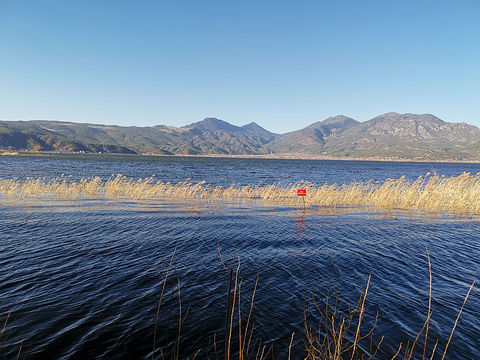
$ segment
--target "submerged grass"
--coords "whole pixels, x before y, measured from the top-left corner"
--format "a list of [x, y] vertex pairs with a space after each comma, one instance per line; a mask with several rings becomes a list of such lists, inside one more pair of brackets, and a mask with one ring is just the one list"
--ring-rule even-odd
[[205, 182], [193, 183], [186, 181], [175, 184], [159, 181], [153, 177], [135, 180], [122, 175], [113, 175], [106, 180], [96, 177], [86, 178], [76, 181], [64, 176], [50, 180], [28, 178], [24, 180], [12, 179], [8, 180], [0, 179], [0, 195], [12, 202], [33, 199], [80, 199], [84, 198], [133, 199], [163, 199], [171, 201], [200, 200], [211, 202], [231, 202], [260, 201], [264, 203], [297, 206], [301, 204], [296, 194], [298, 188], [306, 189], [308, 195], [304, 198], [306, 207], [355, 207], [362, 208], [369, 207], [405, 210], [420, 210], [434, 212], [447, 212], [480, 213], [480, 174], [464, 173], [458, 176], [447, 177], [434, 174], [428, 174], [410, 182], [404, 176], [398, 179], [388, 179], [383, 182], [355, 182], [343, 185], [333, 184], [316, 185], [305, 181], [287, 184], [277, 183], [269, 185], [264, 184], [241, 186], [233, 184], [229, 187], [213, 186]]

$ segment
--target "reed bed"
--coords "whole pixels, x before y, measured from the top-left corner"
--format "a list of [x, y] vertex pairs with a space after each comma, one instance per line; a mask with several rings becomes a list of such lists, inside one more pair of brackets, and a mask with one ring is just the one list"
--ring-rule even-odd
[[411, 182], [404, 177], [397, 179], [388, 179], [383, 182], [365, 181], [341, 185], [335, 184], [316, 185], [306, 181], [286, 184], [278, 183], [241, 186], [234, 184], [228, 187], [213, 186], [204, 182], [193, 184], [189, 180], [175, 184], [159, 181], [152, 177], [135, 180], [122, 175], [113, 175], [105, 180], [98, 177], [84, 178], [76, 182], [70, 177], [62, 177], [50, 180], [28, 178], [24, 180], [12, 179], [8, 180], [0, 179], [0, 194], [9, 201], [36, 199], [73, 199], [94, 198], [161, 199], [173, 201], [192, 200], [201, 200], [209, 202], [230, 202], [259, 201], [265, 203], [295, 206], [303, 205], [296, 193], [298, 188], [306, 189], [308, 195], [304, 198], [306, 207], [339, 207], [362, 208], [370, 207], [406, 210], [421, 210], [435, 212], [447, 212], [480, 213], [480, 174], [464, 173], [458, 176], [447, 177], [429, 173]]

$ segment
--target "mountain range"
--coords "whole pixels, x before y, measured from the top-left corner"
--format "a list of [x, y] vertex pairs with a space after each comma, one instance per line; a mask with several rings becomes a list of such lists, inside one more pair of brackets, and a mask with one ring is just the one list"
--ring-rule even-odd
[[283, 134], [276, 134], [266, 130], [254, 122], [240, 127], [215, 118], [209, 118], [181, 127], [158, 125], [151, 127], [122, 126], [38, 120], [22, 121], [0, 121], [0, 150], [10, 152], [14, 151], [107, 153], [173, 155], [224, 155], [288, 157], [295, 158], [346, 158], [369, 159], [438, 160], [456, 160], [475, 161], [480, 159], [480, 128], [464, 123], [449, 123], [429, 114], [412, 114], [386, 113], [363, 123], [342, 115], [333, 117], [317, 122], [299, 130]]

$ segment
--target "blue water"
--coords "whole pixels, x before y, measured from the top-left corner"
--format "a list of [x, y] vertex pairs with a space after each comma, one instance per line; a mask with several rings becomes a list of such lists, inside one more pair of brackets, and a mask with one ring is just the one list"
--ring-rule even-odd
[[[167, 268], [174, 254], [159, 313], [154, 358], [170, 358], [178, 330], [179, 310], [183, 313], [179, 358], [190, 358], [200, 349], [197, 359], [222, 358], [229, 268], [239, 265], [242, 282], [242, 311], [246, 315], [257, 274], [258, 285], [252, 318], [255, 323], [254, 337], [273, 347], [275, 358], [286, 358], [291, 337], [294, 331], [293, 358], [302, 359], [304, 317], [312, 325], [316, 325], [319, 319], [311, 294], [320, 302], [329, 289], [337, 289], [343, 310], [357, 302], [363, 284], [371, 274], [364, 321], [365, 333], [373, 325], [378, 311], [378, 320], [373, 338], [375, 343], [385, 336], [377, 359], [391, 358], [401, 342], [413, 341], [425, 321], [428, 308], [429, 279], [427, 249], [431, 259], [433, 280], [432, 318], [429, 332], [430, 350], [439, 338], [436, 358], [440, 358], [469, 286], [480, 275], [479, 222], [476, 216], [413, 214], [385, 211], [341, 211], [303, 212], [302, 208], [256, 205], [218, 205], [201, 203], [168, 203], [163, 201], [81, 200], [73, 201], [26, 202], [0, 206], [0, 320], [2, 324], [10, 312], [6, 330], [0, 339], [0, 356], [14, 359], [21, 347], [21, 359], [144, 359], [152, 357], [157, 308]], [[52, 178], [66, 174], [74, 178], [94, 176], [105, 178], [120, 173], [133, 178], [154, 176], [163, 181], [205, 181], [214, 185], [273, 183], [306, 180], [316, 184], [397, 178], [405, 174], [411, 180], [430, 171], [448, 176], [480, 171], [478, 164], [242, 159], [172, 157], [58, 155], [45, 157], [23, 156], [0, 156], [1, 179]], [[480, 294], [476, 286], [468, 299], [447, 352], [446, 359], [475, 359], [480, 351]]]

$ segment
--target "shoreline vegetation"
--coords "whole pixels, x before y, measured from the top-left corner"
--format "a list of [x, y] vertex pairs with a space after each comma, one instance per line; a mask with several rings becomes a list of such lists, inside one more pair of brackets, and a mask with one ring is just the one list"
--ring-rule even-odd
[[51, 180], [27, 178], [26, 180], [12, 179], [0, 179], [0, 195], [9, 203], [30, 200], [61, 199], [123, 199], [185, 201], [201, 201], [209, 203], [237, 203], [248, 202], [254, 204], [258, 202], [265, 205], [280, 205], [296, 207], [304, 206], [297, 195], [297, 189], [305, 189], [307, 196], [303, 197], [305, 207], [312, 210], [336, 208], [359, 209], [384, 209], [406, 211], [423, 211], [437, 213], [457, 213], [480, 214], [480, 173], [473, 175], [466, 173], [450, 177], [427, 173], [413, 181], [407, 180], [404, 175], [398, 179], [388, 179], [382, 182], [368, 181], [341, 185], [331, 184], [316, 185], [309, 182], [262, 184], [241, 186], [234, 184], [228, 187], [213, 186], [203, 181], [193, 184], [188, 180], [174, 184], [160, 181], [153, 176], [148, 178], [132, 179], [120, 174], [112, 176], [105, 180], [98, 177], [83, 178], [77, 181], [66, 175]]
[[385, 156], [358, 157], [354, 156], [341, 156], [319, 155], [292, 153], [258, 154], [253, 155], [241, 154], [200, 154], [196, 155], [186, 154], [178, 154], [170, 155], [166, 154], [144, 153], [137, 154], [117, 153], [66, 152], [50, 151], [4, 151], [0, 150], [0, 156], [43, 156], [66, 155], [79, 156], [77, 155], [104, 156], [124, 156], [139, 157], [143, 156], [152, 157], [181, 157], [204, 158], [222, 158], [245, 159], [258, 159], [301, 160], [316, 160], [339, 161], [369, 161], [392, 162], [407, 162], [430, 163], [480, 163], [480, 160], [474, 160], [468, 159], [464, 160], [452, 158], [439, 159], [419, 158], [409, 158]]

